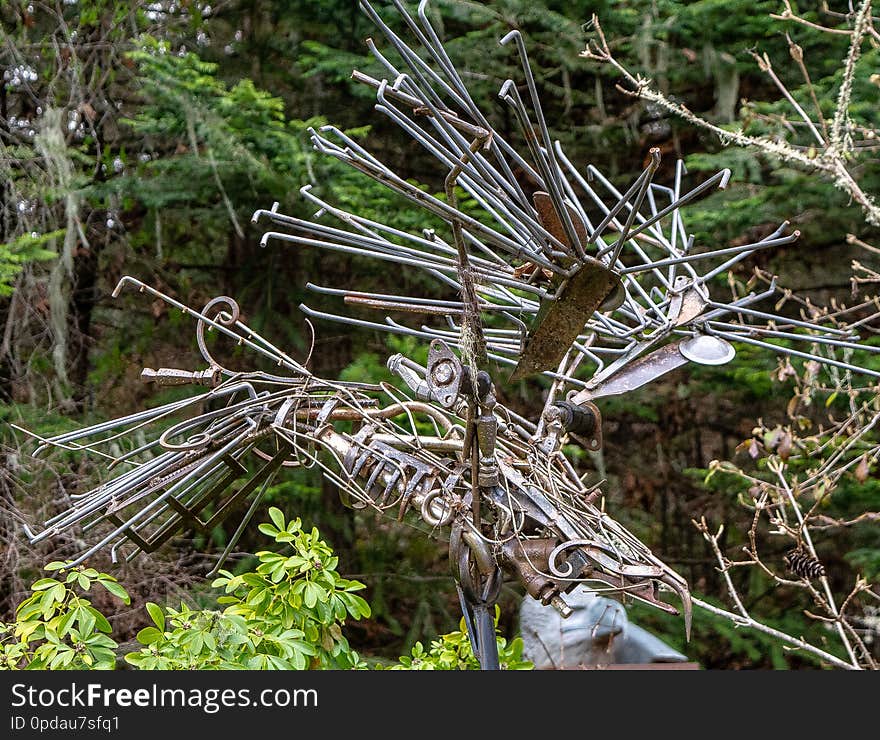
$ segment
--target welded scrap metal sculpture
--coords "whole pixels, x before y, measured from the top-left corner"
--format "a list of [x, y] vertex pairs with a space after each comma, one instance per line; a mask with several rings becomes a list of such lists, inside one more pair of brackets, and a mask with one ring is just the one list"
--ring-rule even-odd
[[[347, 504], [405, 517], [449, 538], [450, 560], [475, 651], [484, 667], [498, 667], [491, 612], [505, 571], [514, 575], [530, 595], [566, 614], [565, 594], [582, 583], [605, 595], [626, 595], [676, 613], [659, 595], [663, 589], [677, 593], [689, 628], [690, 598], [686, 582], [603, 510], [599, 488], [585, 486], [562, 447], [576, 442], [593, 451], [603, 445], [599, 400], [635, 389], [688, 362], [710, 365], [728, 362], [738, 342], [819, 363], [833, 374], [878, 374], [852, 363], [851, 351], [865, 348], [837, 314], [801, 310], [780, 316], [771, 305], [786, 297], [769, 278], [765, 290], [724, 301], [711, 298], [710, 282], [757, 251], [794, 242], [785, 224], [759, 242], [731, 247], [698, 246], [686, 232], [680, 208], [712, 189], [725, 187], [731, 173], [725, 170], [689, 190], [679, 161], [670, 187], [652, 181], [661, 159], [655, 149], [644, 172], [622, 193], [592, 165], [579, 170], [549, 134], [522, 36], [515, 30], [502, 39], [521, 60], [522, 80], [504, 82], [499, 94], [519, 125], [520, 142], [505, 140], [474, 102], [427, 16], [425, 1], [414, 17], [395, 1], [407, 39], [393, 31], [369, 4], [361, 5], [392, 47], [388, 57], [369, 39], [367, 44], [385, 72], [380, 80], [355, 70], [354, 79], [376, 90], [377, 110], [418, 143], [446, 175], [444, 195], [431, 195], [385, 165], [360, 144], [330, 125], [312, 133], [313, 146], [387, 186], [444, 227], [412, 234], [335, 207], [304, 187], [301, 194], [318, 209], [311, 221], [284, 215], [276, 207], [253, 215], [272, 224], [262, 240], [365, 256], [425, 272], [447, 296], [441, 298], [358, 292], [308, 284], [317, 293], [339, 296], [349, 306], [420, 317], [412, 326], [389, 317], [379, 322], [301, 308], [308, 317], [412, 336], [430, 343], [426, 367], [398, 353], [387, 364], [409, 389], [322, 379], [246, 325], [234, 300], [220, 296], [199, 312], [131, 277], [123, 278], [113, 295], [130, 285], [191, 315], [205, 368], [143, 370], [143, 378], [158, 385], [191, 383], [208, 389], [189, 398], [42, 441], [38, 452], [53, 446], [105, 456], [117, 477], [81, 495], [31, 538], [36, 541], [79, 526], [93, 542], [75, 560], [78, 564], [105, 547], [115, 559], [152, 551], [182, 531], [210, 528], [247, 506], [222, 558], [235, 546], [276, 473], [286, 466], [316, 466], [336, 484]], [[214, 358], [205, 339], [211, 330], [274, 362], [278, 373], [230, 371]], [[504, 405], [504, 384], [540, 374], [549, 380], [543, 411], [532, 421]], [[466, 211], [459, 207], [460, 190], [479, 206]], [[120, 454], [121, 439], [140, 440]]]

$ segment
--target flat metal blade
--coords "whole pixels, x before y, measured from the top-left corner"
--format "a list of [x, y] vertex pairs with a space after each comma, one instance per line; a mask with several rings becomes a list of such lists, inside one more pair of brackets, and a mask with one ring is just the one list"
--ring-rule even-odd
[[622, 303], [624, 292], [620, 278], [603, 264], [591, 258], [587, 258], [576, 273], [563, 284], [557, 293], [555, 300], [547, 301], [540, 309], [534, 325], [527, 338], [524, 351], [511, 377], [512, 382], [533, 374], [556, 369], [594, 312], [601, 307], [605, 310], [612, 310], [605, 300], [610, 296], [619, 295]]

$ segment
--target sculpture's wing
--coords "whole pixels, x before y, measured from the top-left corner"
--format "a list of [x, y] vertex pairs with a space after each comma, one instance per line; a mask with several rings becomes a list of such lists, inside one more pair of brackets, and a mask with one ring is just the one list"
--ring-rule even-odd
[[[40, 442], [33, 456], [58, 448], [99, 458], [106, 464], [107, 475], [99, 486], [70, 496], [70, 505], [47, 519], [38, 533], [25, 528], [31, 542], [82, 532], [89, 543], [76, 542], [72, 564], [79, 564], [106, 547], [114, 560], [153, 551], [185, 529], [194, 529], [207, 535], [229, 516], [246, 510], [219, 562], [227, 556], [256, 510], [265, 492], [281, 468], [320, 464], [313, 449], [315, 441], [298, 430], [315, 422], [326, 407], [326, 420], [341, 413], [344, 419], [385, 424], [391, 432], [395, 428], [390, 419], [405, 412], [399, 405], [383, 413], [370, 393], [382, 392], [380, 385], [322, 380], [240, 320], [238, 304], [226, 295], [213, 300], [200, 312], [137, 280], [126, 275], [113, 293], [115, 297], [128, 284], [187, 314], [196, 321], [196, 340], [206, 366], [204, 370], [144, 369], [142, 379], [160, 386], [202, 386], [194, 395], [47, 438], [12, 425]], [[236, 372], [223, 367], [212, 354], [204, 332], [212, 331], [272, 362], [283, 375], [260, 371]], [[325, 469], [331, 479], [339, 473]]]

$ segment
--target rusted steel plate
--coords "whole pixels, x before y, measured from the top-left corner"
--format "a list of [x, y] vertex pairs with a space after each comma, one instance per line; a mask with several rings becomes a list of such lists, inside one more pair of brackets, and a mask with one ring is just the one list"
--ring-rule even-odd
[[535, 324], [529, 334], [523, 354], [511, 377], [515, 381], [536, 373], [556, 369], [570, 347], [584, 329], [586, 323], [592, 315], [609, 297], [619, 293], [622, 302], [623, 288], [619, 277], [597, 260], [586, 258], [581, 267], [560, 289], [555, 300], [546, 302], [539, 312]]

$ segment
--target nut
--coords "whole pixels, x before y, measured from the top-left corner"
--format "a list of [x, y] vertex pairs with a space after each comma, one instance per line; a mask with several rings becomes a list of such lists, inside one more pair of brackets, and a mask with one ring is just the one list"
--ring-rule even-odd
[[453, 363], [449, 359], [438, 362], [432, 370], [432, 376], [435, 383], [442, 386], [450, 384], [454, 378], [455, 374]]

